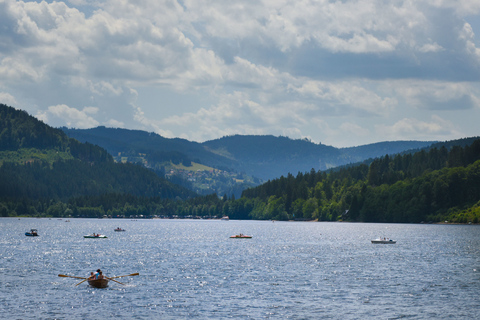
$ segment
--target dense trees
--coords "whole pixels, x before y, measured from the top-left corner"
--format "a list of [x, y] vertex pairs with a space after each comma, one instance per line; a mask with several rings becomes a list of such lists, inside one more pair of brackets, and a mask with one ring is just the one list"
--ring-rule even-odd
[[[410, 154], [388, 155], [357, 165], [352, 165], [328, 171], [317, 171], [313, 169], [304, 173], [292, 174], [268, 181], [260, 186], [243, 191], [241, 198], [236, 199], [231, 192], [220, 199], [216, 194], [199, 197], [184, 188], [172, 184], [160, 178], [153, 172], [135, 164], [117, 164], [105, 150], [97, 146], [68, 138], [63, 132], [49, 127], [22, 111], [0, 105], [0, 216], [49, 216], [100, 217], [105, 215], [115, 217], [163, 216], [174, 217], [219, 217], [226, 215], [233, 219], [255, 219], [296, 220], [388, 222], [454, 221], [463, 223], [471, 221], [477, 223], [480, 216], [480, 140], [462, 141], [458, 144], [448, 143]], [[157, 157], [165, 156], [158, 152]]]

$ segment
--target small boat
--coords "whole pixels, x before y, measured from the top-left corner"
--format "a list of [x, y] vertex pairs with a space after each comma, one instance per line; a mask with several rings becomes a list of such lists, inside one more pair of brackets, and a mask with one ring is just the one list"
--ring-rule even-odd
[[91, 235], [84, 235], [84, 238], [107, 238], [107, 236], [99, 234], [95, 234], [95, 233]]
[[38, 236], [37, 229], [31, 229], [30, 232], [26, 232], [25, 235], [28, 236]]
[[87, 280], [90, 286], [92, 286], [96, 288], [106, 288], [108, 285], [109, 280], [105, 278], [103, 279], [95, 279]]
[[227, 216], [223, 216], [221, 219], [221, 220], [228, 221], [229, 221], [229, 217]]
[[234, 235], [230, 236], [230, 238], [235, 239], [249, 239], [253, 237], [251, 236], [246, 235], [242, 234], [238, 234], [240, 235]]
[[379, 238], [377, 239], [371, 240], [371, 243], [376, 244], [395, 244], [396, 242], [396, 241], [391, 239], [385, 238], [381, 239], [383, 238]]
[[117, 232], [125, 231], [126, 231], [126, 230], [119, 227], [118, 227], [115, 229], [113, 230]]

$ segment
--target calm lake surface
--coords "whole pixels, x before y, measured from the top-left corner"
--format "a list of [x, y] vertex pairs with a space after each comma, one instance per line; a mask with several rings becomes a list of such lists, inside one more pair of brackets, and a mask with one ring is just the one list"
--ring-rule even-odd
[[[0, 218], [0, 319], [112, 319], [353, 319], [480, 319], [480, 225], [424, 225], [249, 221], [181, 220], [74, 219], [66, 220], [25, 218]], [[118, 278], [125, 286], [111, 281], [107, 289], [92, 288], [85, 282], [77, 286], [79, 279], [57, 277], [62, 274], [84, 277], [100, 267], [108, 277], [140, 272], [140, 276]], [[369, 241], [380, 236], [398, 240], [395, 245], [374, 245]], [[94, 233], [106, 234], [109, 239], [84, 239], [83, 235]], [[240, 233], [252, 235], [253, 239], [229, 239], [230, 235]], [[26, 237], [23, 233], [37, 227], [40, 237]], [[127, 232], [113, 232], [116, 227], [123, 227]]]

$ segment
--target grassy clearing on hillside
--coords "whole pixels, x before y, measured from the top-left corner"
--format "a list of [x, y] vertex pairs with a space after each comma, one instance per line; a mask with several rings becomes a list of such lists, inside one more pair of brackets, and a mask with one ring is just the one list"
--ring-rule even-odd
[[29, 162], [36, 161], [45, 161], [51, 164], [56, 161], [67, 160], [73, 159], [72, 155], [66, 152], [57, 151], [52, 149], [46, 150], [41, 150], [33, 148], [27, 149], [20, 149], [16, 151], [0, 151], [0, 166], [5, 162], [12, 162], [22, 164]]

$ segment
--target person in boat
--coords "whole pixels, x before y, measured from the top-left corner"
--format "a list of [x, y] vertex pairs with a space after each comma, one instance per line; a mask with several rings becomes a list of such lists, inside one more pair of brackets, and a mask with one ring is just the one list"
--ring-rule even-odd
[[104, 279], [105, 278], [102, 272], [103, 271], [99, 271], [99, 273], [97, 279]]
[[94, 280], [95, 279], [95, 275], [94, 272], [91, 272], [91, 274], [88, 278], [88, 280]]
[[100, 274], [101, 274], [101, 270], [99, 269], [97, 269], [96, 273], [94, 275], [95, 279], [98, 279]]

